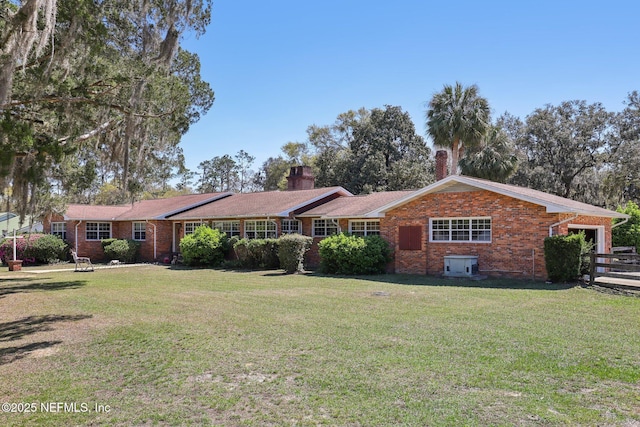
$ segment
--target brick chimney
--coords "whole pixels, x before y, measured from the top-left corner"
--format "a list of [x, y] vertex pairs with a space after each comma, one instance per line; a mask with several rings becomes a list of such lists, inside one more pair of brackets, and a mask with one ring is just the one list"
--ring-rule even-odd
[[311, 167], [307, 166], [298, 166], [290, 168], [290, 173], [287, 177], [288, 184], [287, 189], [288, 191], [301, 190], [306, 190], [313, 189], [315, 185], [315, 177], [313, 176]]
[[442, 180], [447, 177], [448, 173], [447, 174], [448, 168], [448, 155], [446, 150], [437, 150], [435, 156], [435, 169], [436, 181]]

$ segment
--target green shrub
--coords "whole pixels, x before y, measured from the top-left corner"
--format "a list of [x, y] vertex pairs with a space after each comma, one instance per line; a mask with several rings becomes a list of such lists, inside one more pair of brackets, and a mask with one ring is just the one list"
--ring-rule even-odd
[[104, 250], [106, 246], [108, 246], [110, 245], [117, 240], [119, 240], [116, 238], [111, 238], [107, 239], [102, 239], [101, 241], [101, 245], [103, 249]]
[[385, 267], [389, 259], [390, 250], [387, 242], [379, 236], [373, 236], [361, 237], [345, 234], [339, 234], [326, 238], [319, 243], [319, 250], [321, 261], [321, 270], [327, 273], [336, 274], [376, 274], [385, 272]]
[[567, 236], [559, 236], [547, 237], [544, 241], [545, 263], [548, 276], [551, 281], [556, 282], [564, 282], [574, 280], [580, 276], [582, 263], [582, 254], [583, 248], [587, 245], [585, 241], [584, 234], [580, 233]]
[[[637, 252], [640, 253], [640, 207], [635, 203], [629, 200], [624, 208], [618, 207], [617, 212], [624, 213], [630, 215], [628, 221], [612, 229], [612, 243], [614, 247], [635, 247]], [[622, 219], [615, 219], [614, 223], [622, 222]]]
[[202, 265], [215, 266], [219, 265], [223, 262], [225, 255], [225, 249], [227, 246], [227, 238], [226, 234], [217, 229], [212, 229], [205, 224], [196, 228], [193, 233], [186, 236], [182, 239], [179, 244], [184, 263], [188, 265]]
[[313, 241], [313, 237], [304, 236], [297, 234], [292, 234], [288, 235], [285, 235], [279, 238], [278, 249], [278, 256], [280, 264], [280, 268], [284, 269], [288, 273], [294, 273], [303, 271], [304, 267], [304, 256], [311, 246]]
[[587, 241], [585, 234], [582, 230], [580, 233], [583, 236], [581, 244], [581, 260], [580, 275], [590, 274], [591, 257], [591, 253], [596, 250], [596, 243], [592, 240]]
[[108, 260], [118, 260], [124, 262], [135, 262], [141, 245], [140, 242], [128, 239], [104, 239], [110, 241], [106, 244], [103, 243], [104, 254]]
[[236, 254], [241, 265], [246, 268], [256, 268], [275, 269], [279, 268], [278, 249], [278, 239], [240, 239], [235, 243], [234, 248]]
[[33, 258], [37, 264], [38, 263], [51, 264], [63, 260], [67, 260], [69, 247], [59, 236], [53, 235], [40, 235], [40, 236], [30, 241], [24, 252], [24, 258]]

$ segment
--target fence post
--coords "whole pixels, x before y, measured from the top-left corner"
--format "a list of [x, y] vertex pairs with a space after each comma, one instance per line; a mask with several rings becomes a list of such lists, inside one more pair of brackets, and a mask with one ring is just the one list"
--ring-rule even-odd
[[597, 260], [595, 252], [591, 252], [590, 255], [590, 284], [592, 287], [595, 283], [596, 261]]

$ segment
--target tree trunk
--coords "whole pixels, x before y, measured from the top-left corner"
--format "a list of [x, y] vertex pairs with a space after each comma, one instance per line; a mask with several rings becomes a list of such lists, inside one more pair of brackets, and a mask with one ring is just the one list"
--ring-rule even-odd
[[452, 160], [451, 169], [451, 175], [458, 175], [458, 163], [459, 157], [460, 143], [460, 139], [456, 137], [453, 141], [452, 146], [452, 153], [451, 162]]

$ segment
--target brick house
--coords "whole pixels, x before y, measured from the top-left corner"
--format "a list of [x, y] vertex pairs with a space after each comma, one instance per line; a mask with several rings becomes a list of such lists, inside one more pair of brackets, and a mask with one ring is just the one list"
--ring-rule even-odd
[[104, 256], [100, 240], [110, 238], [132, 239], [140, 242], [142, 259], [149, 261], [163, 258], [160, 257], [172, 253], [175, 236], [173, 223], [167, 219], [171, 215], [228, 197], [233, 193], [209, 193], [174, 197], [166, 199], [146, 200], [127, 205], [111, 206], [103, 206], [72, 204], [68, 206], [64, 215], [48, 215], [43, 222], [44, 231], [59, 236], [68, 242], [81, 255], [100, 261]]
[[165, 199], [140, 201], [128, 206], [102, 206], [70, 205], [63, 216], [54, 216], [45, 221], [45, 229], [62, 236], [74, 246], [81, 255], [99, 259], [103, 256], [100, 238], [131, 238], [141, 241], [141, 258], [146, 261], [163, 260], [178, 251], [179, 240], [202, 223], [219, 229], [230, 236], [253, 238], [268, 238], [290, 233], [299, 233], [314, 237], [314, 244], [307, 257], [307, 266], [318, 266], [317, 243], [328, 235], [345, 232], [361, 235], [379, 234], [389, 242], [393, 251], [393, 259], [388, 268], [390, 272], [437, 275], [444, 273], [447, 260], [466, 257], [474, 259], [481, 275], [546, 279], [543, 248], [544, 237], [552, 235], [583, 231], [596, 243], [598, 252], [608, 252], [611, 248], [612, 218], [627, 218], [626, 215], [530, 189], [462, 176], [449, 176], [419, 190], [372, 193], [368, 195], [354, 196], [342, 187], [315, 188], [309, 168], [298, 167], [291, 170], [287, 191], [233, 194], [221, 193], [181, 196]]
[[612, 218], [628, 218], [627, 215], [526, 188], [462, 176], [450, 176], [381, 208], [376, 212], [382, 217], [381, 234], [389, 241], [395, 252], [393, 271], [400, 273], [423, 274], [443, 274], [445, 257], [468, 256], [477, 257], [479, 272], [487, 275], [542, 279], [547, 278], [544, 261], [544, 238], [553, 235], [562, 235], [582, 231], [595, 243], [597, 252], [611, 252]]

